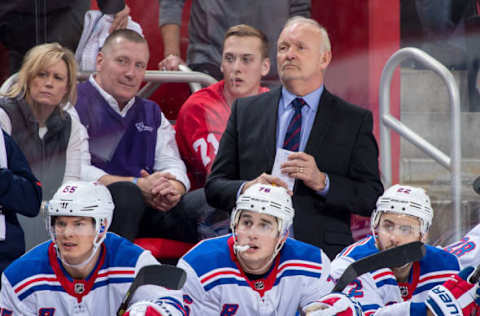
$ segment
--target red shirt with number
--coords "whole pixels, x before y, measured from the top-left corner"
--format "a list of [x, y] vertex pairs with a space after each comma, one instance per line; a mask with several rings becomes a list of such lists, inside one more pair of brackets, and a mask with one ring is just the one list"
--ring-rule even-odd
[[[220, 139], [225, 129], [231, 110], [223, 95], [224, 85], [224, 80], [198, 91], [190, 96], [182, 106], [180, 110], [175, 124], [176, 132], [176, 139], [181, 156], [186, 165], [191, 184], [191, 190], [203, 187], [217, 152]], [[265, 87], [260, 87], [259, 94], [270, 90]]]

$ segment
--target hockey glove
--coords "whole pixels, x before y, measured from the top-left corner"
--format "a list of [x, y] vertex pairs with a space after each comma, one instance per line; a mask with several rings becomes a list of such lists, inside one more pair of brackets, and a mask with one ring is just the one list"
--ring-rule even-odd
[[342, 293], [332, 293], [325, 296], [320, 300], [308, 306], [304, 311], [306, 316], [331, 316], [335, 315], [344, 316], [363, 316], [363, 312], [359, 303], [353, 300], [346, 295]]
[[172, 312], [163, 304], [160, 305], [150, 301], [140, 301], [131, 305], [123, 316], [171, 316]]
[[478, 295], [478, 282], [472, 283], [468, 282], [474, 271], [474, 267], [466, 267], [451, 279], [440, 285], [435, 286], [434, 288], [430, 290], [425, 303], [429, 310], [436, 316], [457, 315], [463, 315], [468, 316], [472, 314], [478, 306], [480, 299]]

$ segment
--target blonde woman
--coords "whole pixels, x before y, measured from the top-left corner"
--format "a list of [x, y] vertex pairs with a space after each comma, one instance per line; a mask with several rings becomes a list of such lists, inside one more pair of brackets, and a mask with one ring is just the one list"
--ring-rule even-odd
[[34, 173], [42, 181], [43, 193], [43, 200], [49, 200], [62, 182], [80, 179], [82, 157], [89, 163], [88, 142], [86, 130], [77, 119], [62, 109], [69, 102], [74, 105], [76, 101], [76, 66], [74, 56], [71, 51], [56, 43], [49, 43], [33, 47], [26, 55], [18, 75], [18, 79], [0, 100], [0, 125], [6, 132], [12, 136], [24, 153]]

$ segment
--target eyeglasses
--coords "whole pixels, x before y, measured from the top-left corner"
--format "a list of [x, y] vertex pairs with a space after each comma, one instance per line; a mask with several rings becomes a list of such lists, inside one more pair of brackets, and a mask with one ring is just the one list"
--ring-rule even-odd
[[418, 225], [402, 224], [398, 224], [398, 225], [392, 222], [388, 221], [382, 221], [379, 225], [378, 229], [380, 233], [381, 232], [391, 234], [395, 234], [399, 235], [403, 237], [408, 237], [414, 235], [418, 235], [420, 232], [420, 226]]

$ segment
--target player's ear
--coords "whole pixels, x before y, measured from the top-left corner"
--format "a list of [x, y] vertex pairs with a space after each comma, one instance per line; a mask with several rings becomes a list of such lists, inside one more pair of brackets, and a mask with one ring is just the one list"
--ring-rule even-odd
[[325, 51], [322, 53], [321, 62], [321, 69], [324, 70], [327, 68], [332, 58], [332, 56], [331, 51]]
[[424, 234], [423, 233], [420, 240], [422, 243], [426, 243], [428, 240], [428, 232]]
[[276, 251], [278, 251], [282, 248], [285, 243], [286, 240], [288, 236], [288, 232], [286, 233], [282, 236], [283, 235], [279, 235], [280, 239], [276, 247]]
[[97, 54], [96, 59], [96, 71], [101, 71], [102, 69], [103, 64], [105, 59], [104, 53], [101, 51]]
[[271, 64], [270, 60], [271, 59], [267, 57], [263, 59], [262, 64], [261, 73], [262, 77], [267, 75], [269, 72]]

